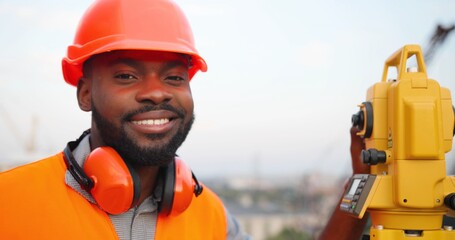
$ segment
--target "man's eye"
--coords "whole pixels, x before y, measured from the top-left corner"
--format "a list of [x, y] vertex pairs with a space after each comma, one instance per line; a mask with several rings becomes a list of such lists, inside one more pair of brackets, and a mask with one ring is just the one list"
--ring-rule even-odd
[[179, 81], [184, 81], [185, 79], [181, 77], [177, 76], [168, 76], [167, 78], [168, 80]]
[[115, 78], [121, 79], [125, 80], [136, 79], [136, 77], [130, 74], [129, 74], [123, 73], [125, 74], [119, 74], [115, 75]]

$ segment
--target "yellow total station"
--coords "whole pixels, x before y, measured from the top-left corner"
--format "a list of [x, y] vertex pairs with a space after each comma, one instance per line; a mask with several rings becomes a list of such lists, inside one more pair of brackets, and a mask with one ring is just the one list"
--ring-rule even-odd
[[[368, 88], [366, 101], [359, 105], [360, 111], [352, 116], [352, 123], [361, 131], [357, 134], [364, 138], [366, 147], [361, 156], [364, 163], [371, 166], [370, 174], [353, 175], [340, 205], [340, 209], [358, 218], [362, 218], [367, 210], [371, 218], [370, 239], [410, 239], [414, 240], [455, 239], [455, 230], [442, 226], [443, 216], [450, 210], [455, 209], [455, 178], [446, 174], [445, 154], [451, 150], [454, 133], [454, 110], [449, 89], [440, 86], [438, 82], [428, 78], [420, 46], [416, 45], [405, 45], [386, 60], [381, 81]], [[396, 79], [387, 79], [391, 67], [396, 67], [397, 74]], [[417, 67], [409, 67], [407, 63], [416, 60]]]

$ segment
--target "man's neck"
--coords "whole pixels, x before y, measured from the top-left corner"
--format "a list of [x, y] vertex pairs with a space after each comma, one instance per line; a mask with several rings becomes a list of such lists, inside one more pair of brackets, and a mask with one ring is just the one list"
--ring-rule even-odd
[[157, 178], [159, 170], [158, 166], [153, 166], [148, 167], [136, 167], [135, 170], [138, 174], [141, 181], [141, 190], [139, 199], [138, 204], [139, 205], [148, 197], [152, 194], [155, 188], [157, 182]]

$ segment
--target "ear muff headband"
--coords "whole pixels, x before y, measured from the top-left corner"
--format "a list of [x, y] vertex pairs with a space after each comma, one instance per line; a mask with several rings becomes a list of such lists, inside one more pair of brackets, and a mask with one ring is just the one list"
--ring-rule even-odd
[[175, 173], [175, 161], [170, 162], [167, 166], [162, 168], [162, 172], [164, 180], [163, 189], [162, 200], [159, 206], [158, 207], [158, 212], [167, 216], [171, 213], [172, 208], [174, 199], [174, 190], [176, 174]]
[[133, 201], [131, 205], [134, 206], [136, 206], [138, 202], [140, 197], [141, 187], [141, 181], [139, 176], [132, 166], [129, 163], [125, 162], [126, 165], [130, 173], [134, 183], [134, 192]]
[[74, 158], [72, 152], [79, 144], [84, 138], [84, 137], [90, 133], [90, 130], [87, 130], [75, 141], [68, 142], [68, 143], [63, 152], [64, 154], [64, 159], [68, 170], [74, 178], [81, 186], [84, 190], [89, 191], [93, 188], [93, 182], [85, 173]]

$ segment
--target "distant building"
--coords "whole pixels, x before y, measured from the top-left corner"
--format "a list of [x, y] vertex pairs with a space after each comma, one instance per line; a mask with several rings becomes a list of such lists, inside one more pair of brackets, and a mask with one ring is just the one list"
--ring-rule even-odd
[[334, 176], [317, 173], [308, 174], [300, 177], [288, 177], [279, 179], [271, 178], [258, 180], [253, 178], [241, 178], [215, 179], [204, 181], [204, 183], [220, 195], [227, 208], [238, 220], [243, 229], [256, 240], [264, 240], [279, 233], [286, 228], [293, 228], [313, 236], [317, 235], [324, 227], [340, 197], [345, 181], [338, 176]]

